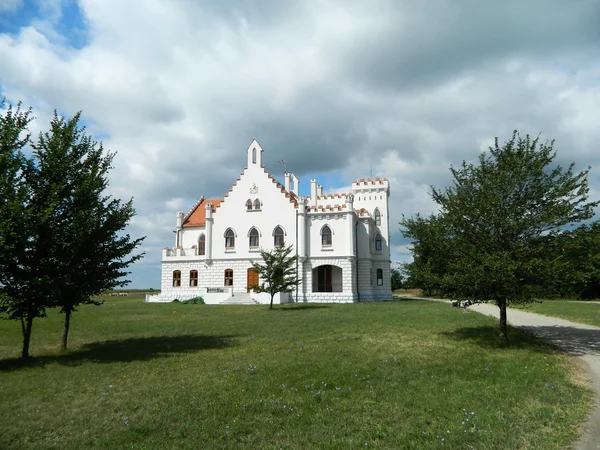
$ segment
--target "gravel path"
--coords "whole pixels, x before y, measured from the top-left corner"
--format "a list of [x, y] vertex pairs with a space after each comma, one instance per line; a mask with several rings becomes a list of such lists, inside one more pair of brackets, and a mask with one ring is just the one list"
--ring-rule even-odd
[[[583, 436], [573, 445], [576, 450], [600, 449], [600, 327], [583, 324], [508, 308], [507, 316], [508, 321], [511, 325], [528, 330], [540, 337], [549, 341], [569, 354], [577, 357], [582, 360], [587, 368], [592, 385], [596, 392], [596, 405], [585, 426]], [[470, 310], [499, 318], [499, 310], [497, 306], [486, 304], [478, 304], [469, 307]]]

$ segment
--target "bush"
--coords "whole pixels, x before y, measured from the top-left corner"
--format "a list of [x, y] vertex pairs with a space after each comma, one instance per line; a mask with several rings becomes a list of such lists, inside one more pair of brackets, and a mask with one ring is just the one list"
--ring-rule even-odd
[[180, 302], [183, 304], [205, 304], [204, 300], [202, 296], [198, 296], [196, 297], [182, 301]]

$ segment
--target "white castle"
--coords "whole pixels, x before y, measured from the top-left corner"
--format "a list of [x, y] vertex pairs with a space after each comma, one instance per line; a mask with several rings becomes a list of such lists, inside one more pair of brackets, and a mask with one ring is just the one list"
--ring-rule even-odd
[[187, 214], [178, 212], [174, 248], [164, 248], [162, 254], [161, 294], [147, 297], [147, 301], [173, 301], [202, 296], [207, 304], [229, 303], [248, 304], [270, 302], [269, 295], [253, 290], [261, 282], [251, 262], [261, 262], [260, 249], [270, 250], [279, 245], [292, 245], [298, 257], [297, 271], [301, 282], [296, 292], [277, 294], [274, 303], [303, 302], [359, 302], [391, 299], [389, 221], [388, 198], [390, 194], [389, 182], [384, 178], [362, 179], [352, 182], [352, 192], [324, 195], [316, 180], [311, 180], [311, 196], [301, 198], [298, 193], [299, 180], [291, 173], [285, 173], [283, 186], [262, 165], [263, 150], [255, 139], [247, 150], [247, 166], [223, 199], [199, 199]]

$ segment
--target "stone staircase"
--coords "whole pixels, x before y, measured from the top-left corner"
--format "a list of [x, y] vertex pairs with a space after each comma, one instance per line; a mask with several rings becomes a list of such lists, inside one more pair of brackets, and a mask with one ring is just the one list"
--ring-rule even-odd
[[243, 292], [234, 292], [232, 296], [220, 302], [219, 304], [224, 305], [258, 305], [259, 303], [255, 301], [251, 298], [249, 293]]

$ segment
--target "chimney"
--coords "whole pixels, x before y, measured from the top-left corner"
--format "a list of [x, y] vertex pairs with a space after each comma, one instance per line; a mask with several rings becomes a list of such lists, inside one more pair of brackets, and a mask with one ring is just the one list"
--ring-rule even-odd
[[184, 213], [180, 211], [177, 214], [177, 220], [176, 225], [177, 229], [181, 229], [183, 224], [183, 221]]
[[289, 192], [290, 192], [290, 184], [291, 174], [287, 172], [284, 175], [284, 186], [286, 191]]
[[316, 179], [311, 179], [311, 206], [317, 206], [317, 183]]
[[318, 196], [322, 196], [323, 194], [323, 189], [321, 185], [318, 185], [317, 188], [317, 194]]

